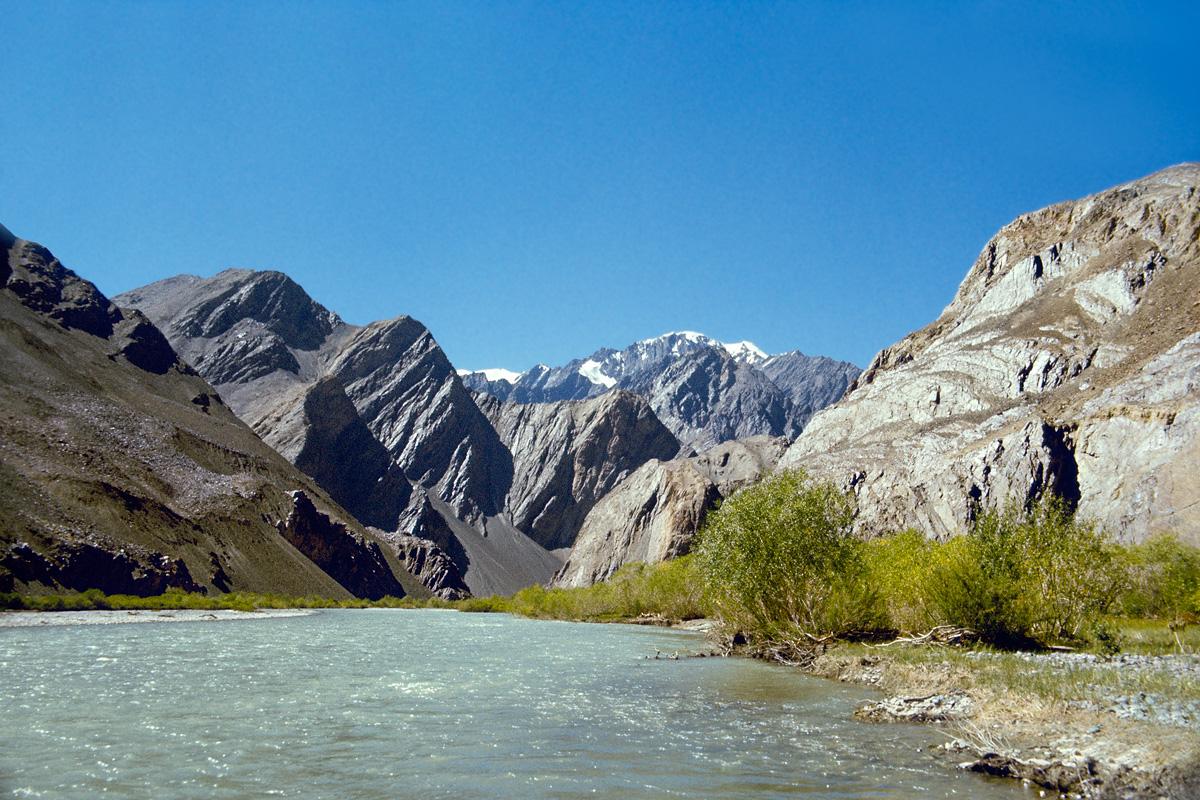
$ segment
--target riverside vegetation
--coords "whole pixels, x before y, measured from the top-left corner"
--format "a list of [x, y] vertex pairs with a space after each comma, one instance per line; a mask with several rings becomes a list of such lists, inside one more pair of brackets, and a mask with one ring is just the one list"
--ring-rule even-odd
[[627, 564], [605, 581], [586, 588], [529, 587], [511, 595], [451, 601], [410, 597], [342, 600], [239, 592], [211, 596], [172, 590], [158, 596], [106, 595], [97, 590], [71, 595], [0, 595], [0, 608], [33, 610], [144, 609], [440, 607], [472, 612], [508, 612], [530, 617], [593, 621], [620, 621], [649, 616], [678, 621], [711, 616], [755, 647], [798, 650], [832, 640], [878, 640], [944, 628], [959, 629], [966, 639], [1001, 648], [1071, 646], [1112, 653], [1124, 646], [1184, 650], [1196, 644], [1187, 627], [1200, 620], [1200, 550], [1164, 533], [1135, 546], [1110, 542], [1095, 526], [1075, 518], [1065, 504], [1053, 497], [1000, 510], [980, 510], [966, 534], [939, 543], [913, 530], [862, 541], [851, 532], [853, 509], [849, 499], [831, 484], [814, 482], [801, 471], [786, 471], [734, 494], [709, 516], [694, 554], [656, 565]]

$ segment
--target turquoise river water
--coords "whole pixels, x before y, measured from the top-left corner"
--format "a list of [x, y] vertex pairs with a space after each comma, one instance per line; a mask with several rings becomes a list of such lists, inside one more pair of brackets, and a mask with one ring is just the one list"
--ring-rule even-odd
[[944, 738], [932, 727], [859, 723], [850, 714], [871, 692], [805, 676], [791, 670], [745, 659], [654, 659], [655, 654], [705, 649], [698, 634], [642, 627], [533, 621], [498, 615], [431, 611], [357, 610], [239, 621], [0, 627], [0, 796], [72, 798], [326, 798], [344, 800], [403, 798], [778, 798], [1026, 797], [1021, 787], [959, 772], [927, 749]]

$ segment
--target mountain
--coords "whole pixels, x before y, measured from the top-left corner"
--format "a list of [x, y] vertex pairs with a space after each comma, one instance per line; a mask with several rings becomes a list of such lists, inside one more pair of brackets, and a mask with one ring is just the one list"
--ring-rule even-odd
[[756, 365], [772, 382], [786, 393], [792, 404], [792, 417], [802, 430], [816, 412], [840, 400], [862, 370], [850, 363], [838, 361], [824, 356], [808, 356], [799, 351], [791, 351], [772, 356]]
[[699, 455], [667, 461], [652, 460], [644, 464], [595, 505], [586, 518], [568, 558], [553, 583], [566, 587], [587, 586], [606, 579], [624, 564], [637, 561], [653, 563], [686, 554], [705, 517], [721, 500], [774, 468], [790, 443], [783, 437], [755, 437], [721, 443]]
[[536, 404], [507, 403], [481, 393], [477, 399], [511, 453], [515, 470], [506, 505], [512, 523], [548, 549], [571, 547], [582, 522], [595, 503], [623, 479], [648, 460], [672, 458], [680, 451], [680, 444], [643, 399], [626, 391], [614, 391], [586, 400]]
[[1100, 523], [1113, 536], [1132, 541], [1164, 529], [1200, 544], [1200, 322], [1200, 164], [1184, 164], [1076, 201], [1060, 203], [1022, 216], [999, 231], [972, 266], [953, 300], [936, 321], [880, 352], [840, 403], [816, 414], [781, 462], [840, 482], [857, 496], [860, 529], [869, 534], [913, 526], [941, 537], [962, 530], [979, 504], [991, 506], [1052, 492], [1077, 505], [1079, 513]]
[[308, 478], [267, 446], [227, 408], [219, 393], [178, 356], [161, 332], [142, 313], [119, 308], [88, 282], [66, 268], [45, 248], [0, 229], [0, 426], [0, 591], [99, 590], [151, 595], [172, 587], [196, 591], [243, 590], [338, 597], [398, 595], [421, 588], [395, 555]]
[[585, 514], [600, 495], [647, 459], [677, 454], [680, 445], [641, 399], [623, 395], [524, 413], [496, 405], [485, 415], [427, 329], [409, 316], [357, 327], [346, 323], [311, 298], [285, 274], [271, 271], [227, 270], [212, 277], [178, 276], [121, 295], [117, 301], [146, 313], [199, 372], [213, 382], [232, 410], [283, 456], [302, 469], [361, 522], [377, 530], [393, 553], [424, 579], [430, 590], [449, 597], [466, 589], [475, 594], [509, 593], [529, 584], [547, 582], [562, 564], [553, 550], [570, 546]]
[[699, 450], [730, 439], [756, 435], [795, 436], [815, 410], [836, 400], [859, 371], [855, 366], [825, 358], [811, 358], [797, 351], [770, 358], [751, 342], [724, 343], [699, 333], [683, 331], [639, 341], [622, 350], [604, 349], [555, 369], [541, 364], [521, 374], [496, 369], [461, 373], [466, 386], [502, 399], [520, 403], [541, 403], [594, 397], [616, 389], [630, 391], [646, 399], [659, 418], [685, 446]]

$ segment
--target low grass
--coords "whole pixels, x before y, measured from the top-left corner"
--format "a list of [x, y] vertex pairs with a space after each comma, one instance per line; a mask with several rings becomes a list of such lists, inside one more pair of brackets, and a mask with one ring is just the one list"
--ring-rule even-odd
[[582, 589], [549, 589], [539, 586], [529, 587], [510, 597], [493, 596], [451, 601], [434, 598], [425, 599], [385, 597], [379, 600], [334, 599], [317, 596], [298, 597], [244, 592], [209, 595], [172, 590], [156, 596], [107, 595], [96, 589], [77, 594], [26, 595], [0, 592], [0, 609], [44, 611], [120, 610], [240, 610], [296, 608], [350, 608], [451, 609], [466, 612], [504, 612], [528, 617], [592, 621], [622, 621], [652, 613], [675, 621], [707, 616], [702, 588], [690, 557], [685, 557], [653, 566], [638, 563], [624, 566], [607, 581]]
[[650, 615], [676, 621], [705, 617], [711, 611], [705, 600], [701, 579], [691, 556], [654, 565], [635, 563], [624, 565], [607, 580], [585, 588], [550, 588], [530, 586], [509, 597], [472, 598], [447, 604], [451, 608], [466, 612], [504, 612], [532, 618], [598, 622], [619, 622]]
[[[1140, 665], [1136, 668], [1124, 668], [1119, 664], [1087, 660], [1032, 658], [1027, 654], [996, 649], [980, 645], [971, 648], [927, 646], [877, 648], [866, 643], [846, 641], [829, 652], [835, 662], [885, 663], [891, 679], [885, 689], [908, 692], [934, 692], [952, 689], [983, 689], [995, 694], [1035, 698], [1054, 707], [1077, 700], [1104, 704], [1119, 696], [1135, 695], [1142, 692], [1173, 701], [1190, 702], [1200, 700], [1200, 679], [1195, 674], [1179, 676], [1165, 664]], [[1124, 637], [1132, 637], [1136, 631], [1153, 630], [1157, 623], [1135, 620], [1123, 622], [1120, 629]], [[1146, 655], [1171, 652], [1165, 639], [1159, 637], [1159, 645], [1146, 647]]]

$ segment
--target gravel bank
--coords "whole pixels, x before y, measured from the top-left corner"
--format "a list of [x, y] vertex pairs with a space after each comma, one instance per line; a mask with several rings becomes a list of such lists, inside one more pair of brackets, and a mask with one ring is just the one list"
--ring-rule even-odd
[[30, 611], [0, 612], [0, 628], [75, 625], [94, 625], [248, 620], [303, 616], [317, 612], [307, 609], [267, 609], [248, 612], [229, 610], [173, 610], [153, 611], [149, 610], [69, 611], [60, 612]]

